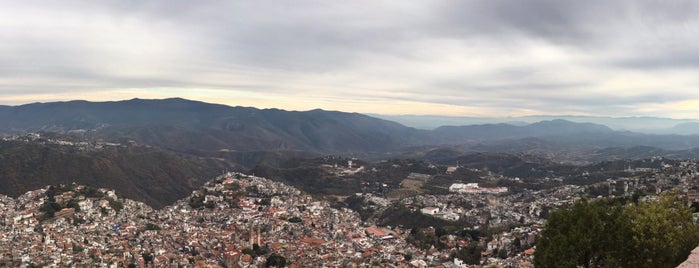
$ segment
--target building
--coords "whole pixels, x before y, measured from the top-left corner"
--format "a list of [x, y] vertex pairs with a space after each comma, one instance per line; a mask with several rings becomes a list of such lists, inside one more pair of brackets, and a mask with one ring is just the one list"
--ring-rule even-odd
[[481, 187], [476, 183], [469, 183], [465, 184], [461, 183], [453, 183], [449, 188], [449, 192], [464, 193], [487, 193], [491, 194], [504, 193], [508, 192], [508, 187]]
[[439, 208], [435, 207], [424, 207], [426, 208], [422, 208], [421, 211], [422, 214], [430, 215], [434, 215], [438, 213], [439, 212]]

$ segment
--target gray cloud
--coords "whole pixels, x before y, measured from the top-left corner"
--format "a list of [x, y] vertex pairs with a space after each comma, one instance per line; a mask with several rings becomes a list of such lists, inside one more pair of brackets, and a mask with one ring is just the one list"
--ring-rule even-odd
[[[228, 90], [239, 96], [266, 94], [292, 98], [318, 98], [308, 103], [338, 107], [333, 101], [354, 95], [357, 101], [396, 100], [438, 106], [455, 113], [479, 109], [590, 114], [631, 115], [648, 112], [648, 104], [661, 106], [698, 97], [687, 91], [697, 79], [683, 72], [699, 68], [699, 18], [699, 3], [692, 1], [543, 1], [457, 1], [296, 1], [292, 2], [262, 1], [245, 2], [191, 1], [15, 2], [0, 10], [0, 96], [71, 92], [70, 90], [131, 90], [155, 88]], [[369, 112], [367, 107], [339, 107], [343, 110]], [[426, 113], [440, 109], [425, 108], [414, 113]], [[279, 100], [277, 106], [284, 109], [285, 101]], [[656, 70], [662, 70], [664, 76], [656, 76]], [[660, 95], [652, 90], [664, 90]]]

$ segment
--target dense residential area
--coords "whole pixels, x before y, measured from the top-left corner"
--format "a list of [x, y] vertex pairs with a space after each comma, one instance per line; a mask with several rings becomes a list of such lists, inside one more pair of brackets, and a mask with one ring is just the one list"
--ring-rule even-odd
[[[533, 267], [538, 241], [551, 211], [583, 199], [611, 200], [617, 198], [653, 200], [657, 194], [672, 191], [681, 196], [685, 205], [694, 207], [697, 201], [696, 176], [696, 161], [673, 161], [659, 158], [647, 160], [660, 168], [636, 169], [625, 167], [632, 177], [612, 178], [588, 185], [562, 185], [539, 190], [479, 187], [475, 182], [456, 183], [441, 193], [423, 193], [406, 196], [390, 194], [389, 185], [365, 186], [363, 191], [345, 197], [345, 202], [313, 195], [286, 184], [255, 176], [228, 172], [213, 179], [187, 197], [161, 209], [154, 209], [143, 203], [125, 199], [112, 189], [98, 189], [76, 184], [62, 184], [31, 191], [17, 198], [1, 197], [0, 206], [3, 220], [0, 232], [0, 264], [7, 266], [80, 267], [248, 267], [463, 267], [484, 266], [507, 267]], [[351, 176], [350, 171], [360, 169], [351, 162], [346, 165], [322, 164], [322, 168], [338, 171], [339, 176]], [[400, 185], [416, 180], [430, 180], [434, 175], [410, 173]], [[450, 169], [453, 173], [464, 167]]]

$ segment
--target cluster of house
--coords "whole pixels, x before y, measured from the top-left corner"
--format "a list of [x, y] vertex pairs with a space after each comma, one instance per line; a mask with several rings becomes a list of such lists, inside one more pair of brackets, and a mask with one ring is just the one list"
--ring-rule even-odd
[[[289, 267], [466, 267], [459, 259], [453, 258], [453, 252], [471, 242], [449, 235], [439, 238], [452, 247], [423, 249], [407, 242], [411, 231], [399, 227], [379, 226], [362, 221], [357, 212], [345, 208], [335, 209], [327, 202], [317, 200], [293, 187], [262, 178], [235, 173], [227, 173], [209, 182], [190, 196], [162, 209], [154, 209], [142, 203], [118, 197], [114, 191], [100, 188], [98, 197], [86, 196], [83, 186], [78, 185], [47, 198], [47, 188], [31, 191], [17, 198], [0, 196], [0, 266], [88, 267], [167, 266], [262, 267], [272, 254], [284, 257]], [[545, 190], [526, 190], [504, 194], [479, 194], [484, 193], [501, 193], [507, 189], [480, 187], [476, 184], [454, 184], [452, 195], [419, 195], [398, 200], [400, 204], [429, 215], [461, 223], [465, 228], [497, 227], [505, 229], [488, 240], [478, 241], [485, 249], [481, 252], [484, 265], [524, 267], [530, 266], [537, 236], [545, 223], [544, 216], [548, 210], [575, 201], [592, 187], [610, 187], [610, 193], [627, 195], [636, 190], [679, 188], [689, 201], [697, 201], [696, 165], [686, 165], [675, 169], [667, 168], [667, 174], [653, 174], [649, 178], [617, 179], [588, 186], [565, 185]], [[381, 207], [393, 206], [393, 202], [371, 195], [372, 204]], [[53, 211], [52, 217], [47, 217], [46, 206], [49, 202], [59, 204], [61, 208]]]
[[[411, 231], [396, 227], [382, 227], [363, 223], [356, 212], [348, 209], [334, 209], [327, 202], [318, 201], [294, 188], [262, 178], [240, 174], [228, 173], [211, 181], [190, 196], [162, 209], [156, 210], [142, 203], [116, 197], [113, 191], [100, 189], [101, 197], [87, 197], [79, 192], [80, 186], [55, 195], [56, 201], [61, 204], [74, 202], [79, 205], [58, 210], [52, 218], [45, 218], [40, 208], [48, 202], [45, 189], [30, 192], [17, 199], [0, 196], [0, 211], [4, 220], [0, 228], [0, 264], [6, 266], [34, 266], [57, 267], [63, 266], [88, 267], [164, 266], [257, 267], [264, 266], [271, 254], [284, 257], [288, 267], [376, 267], [420, 267], [442, 265], [453, 268], [454, 264], [449, 251], [419, 249], [406, 241]], [[194, 200], [201, 201], [202, 205], [193, 208]], [[117, 208], [112, 203], [116, 200], [122, 205]]]

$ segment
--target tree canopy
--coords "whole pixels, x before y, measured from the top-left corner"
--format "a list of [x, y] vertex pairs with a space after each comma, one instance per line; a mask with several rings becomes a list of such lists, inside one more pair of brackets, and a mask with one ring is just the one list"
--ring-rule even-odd
[[265, 267], [285, 267], [286, 265], [286, 259], [282, 256], [275, 254], [273, 254], [269, 256], [266, 261]]
[[667, 193], [652, 201], [622, 202], [628, 200], [618, 200], [610, 202], [581, 200], [568, 207], [561, 208], [552, 212], [537, 244], [534, 260], [536, 267], [674, 267], [686, 259], [691, 250], [699, 244], [699, 227], [694, 221], [690, 210], [675, 193]]

